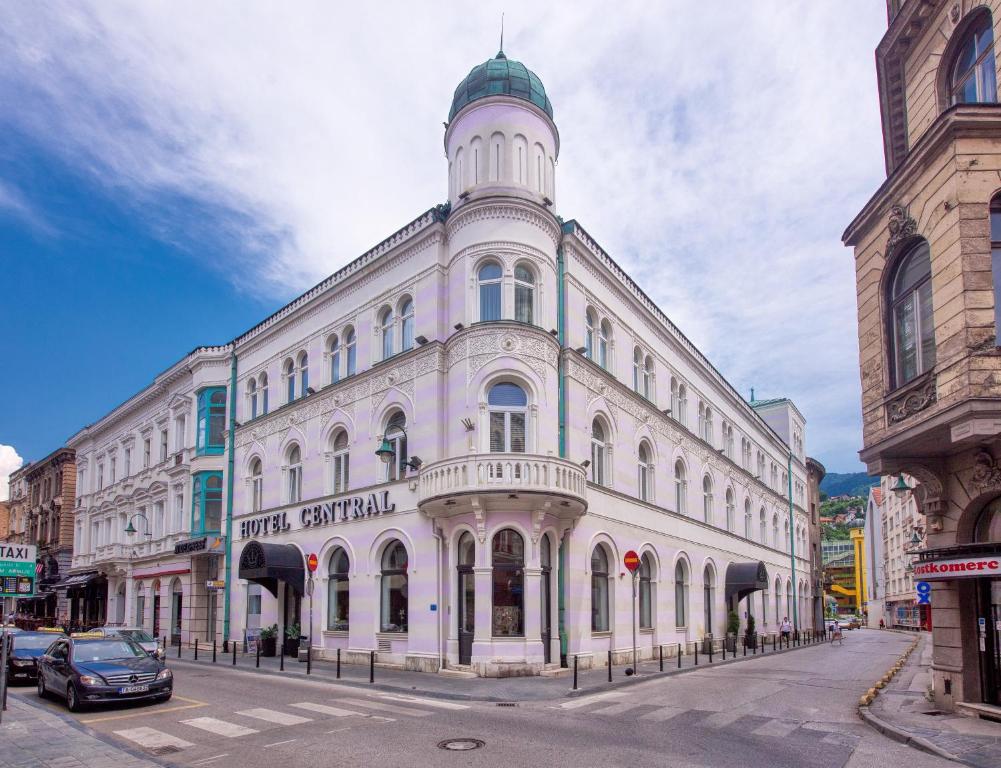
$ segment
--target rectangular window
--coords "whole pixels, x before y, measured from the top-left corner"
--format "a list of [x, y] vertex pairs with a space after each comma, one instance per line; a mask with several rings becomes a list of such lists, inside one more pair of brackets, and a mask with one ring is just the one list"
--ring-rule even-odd
[[180, 532], [183, 528], [184, 500], [182, 491], [175, 494], [174, 505], [174, 511], [172, 527], [172, 532]]
[[501, 286], [500, 282], [491, 282], [480, 284], [480, 321], [496, 321], [501, 319]]
[[143, 465], [144, 469], [149, 467], [151, 460], [151, 442], [150, 438], [145, 438], [143, 442]]
[[247, 627], [251, 629], [255, 629], [260, 627], [261, 618], [262, 596], [262, 588], [259, 584], [249, 583], [247, 589]]
[[110, 484], [114, 484], [116, 481], [116, 465], [117, 461], [116, 457], [112, 457], [110, 461]]
[[103, 464], [99, 464], [97, 471], [97, 491], [103, 490], [104, 484], [104, 468]]
[[124, 472], [123, 477], [128, 478], [131, 474], [131, 448], [127, 446], [124, 450]]
[[213, 454], [221, 454], [224, 450], [225, 416], [226, 408], [226, 389], [222, 387], [212, 387], [201, 390], [198, 395], [198, 418], [196, 451], [198, 455]]
[[[163, 462], [167, 460], [168, 450], [168, 433], [166, 427], [160, 431], [160, 450], [159, 461]], [[183, 441], [183, 419], [182, 422], [182, 432], [181, 441]]]
[[533, 321], [533, 287], [517, 284], [515, 287], [515, 319], [519, 322], [531, 324]]
[[163, 501], [154, 502], [153, 511], [152, 530], [154, 538], [159, 538], [163, 536], [167, 533], [165, 515], [165, 506]]
[[209, 532], [219, 532], [221, 528], [222, 508], [222, 472], [215, 471], [197, 473], [193, 475], [192, 516], [192, 534], [196, 535]]
[[[176, 417], [174, 423], [174, 451], [178, 452], [182, 451], [185, 445], [186, 437], [186, 418], [183, 414]], [[162, 434], [161, 440], [164, 438]]]

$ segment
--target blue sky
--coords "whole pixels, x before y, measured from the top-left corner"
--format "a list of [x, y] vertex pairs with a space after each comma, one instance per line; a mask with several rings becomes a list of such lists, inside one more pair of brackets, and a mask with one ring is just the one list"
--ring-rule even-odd
[[[20, 457], [40, 459], [85, 424], [103, 415], [196, 345], [226, 341], [447, 195], [441, 131], [454, 86], [472, 66], [496, 53], [499, 14], [479, 4], [388, 3], [340, 10], [327, 3], [297, 2], [293, 12], [265, 3], [107, 2], [6, 4], [0, 8], [0, 227], [5, 375], [0, 378], [0, 476]], [[872, 51], [886, 27], [880, 3], [765, 0], [740, 4], [647, 3], [623, 0], [609, 16], [606, 2], [579, 2], [573, 15], [521, 0], [507, 4], [506, 52], [540, 75], [553, 102], [561, 139], [556, 212], [580, 221], [742, 392], [793, 397], [808, 419], [808, 450], [834, 471], [856, 471], [860, 432], [853, 264], [839, 234], [884, 177]]]

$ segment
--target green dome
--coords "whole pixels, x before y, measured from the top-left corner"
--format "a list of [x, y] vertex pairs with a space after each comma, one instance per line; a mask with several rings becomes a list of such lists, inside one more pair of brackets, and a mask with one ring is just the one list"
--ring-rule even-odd
[[553, 110], [540, 79], [520, 62], [509, 60], [501, 50], [496, 57], [473, 68], [456, 89], [448, 118], [450, 122], [462, 108], [473, 101], [495, 95], [507, 95], [528, 101], [545, 111], [549, 117], [553, 119]]

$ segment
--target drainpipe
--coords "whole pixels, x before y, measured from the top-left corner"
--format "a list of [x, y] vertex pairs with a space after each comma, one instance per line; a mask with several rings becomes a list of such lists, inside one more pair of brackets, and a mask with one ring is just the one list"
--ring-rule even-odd
[[227, 454], [227, 507], [225, 519], [225, 552], [224, 621], [223, 634], [224, 640], [229, 640], [230, 626], [231, 579], [232, 543], [231, 545], [234, 481], [235, 453], [234, 447], [235, 437], [235, 422], [237, 375], [237, 358], [234, 347], [231, 352], [230, 395], [228, 427], [229, 435], [226, 446]]
[[792, 453], [791, 450], [788, 456], [787, 474], [788, 488], [787, 488], [790, 523], [789, 527], [790, 533], [790, 556], [792, 576], [792, 601], [793, 625], [795, 629], [799, 630], [798, 617], [798, 603], [796, 569], [795, 556], [795, 531], [796, 523], [794, 513], [792, 487], [793, 482], [792, 477]]
[[[565, 385], [566, 317], [566, 277], [563, 239], [570, 229], [565, 223], [561, 223], [561, 237], [557, 249], [558, 293], [558, 340], [560, 347], [558, 358], [558, 448], [560, 458], [566, 458], [566, 389]], [[566, 605], [565, 592], [566, 546], [566, 533], [560, 540], [558, 551], [558, 627], [561, 663], [567, 658], [568, 646], [565, 617]]]
[[442, 598], [442, 578], [441, 573], [442, 543], [442, 532], [436, 523], [432, 518], [431, 522], [432, 528], [432, 534], [436, 543], [436, 564], [435, 568], [436, 572], [436, 603], [437, 611], [436, 620], [437, 642], [437, 648], [439, 671], [443, 668], [442, 635], [442, 615], [443, 611]]

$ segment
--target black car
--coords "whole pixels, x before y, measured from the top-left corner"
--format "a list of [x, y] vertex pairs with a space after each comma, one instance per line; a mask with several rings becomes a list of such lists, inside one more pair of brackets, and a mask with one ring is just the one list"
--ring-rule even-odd
[[60, 633], [46, 632], [19, 632], [13, 635], [13, 648], [8, 659], [8, 679], [11, 683], [34, 682], [37, 678], [37, 660], [56, 639], [64, 636]]
[[38, 693], [41, 698], [53, 694], [64, 697], [70, 711], [78, 711], [88, 704], [113, 701], [168, 700], [172, 694], [172, 674], [163, 662], [150, 655], [139, 645], [125, 638], [107, 638], [100, 634], [84, 635], [58, 639], [54, 642], [38, 660]]

